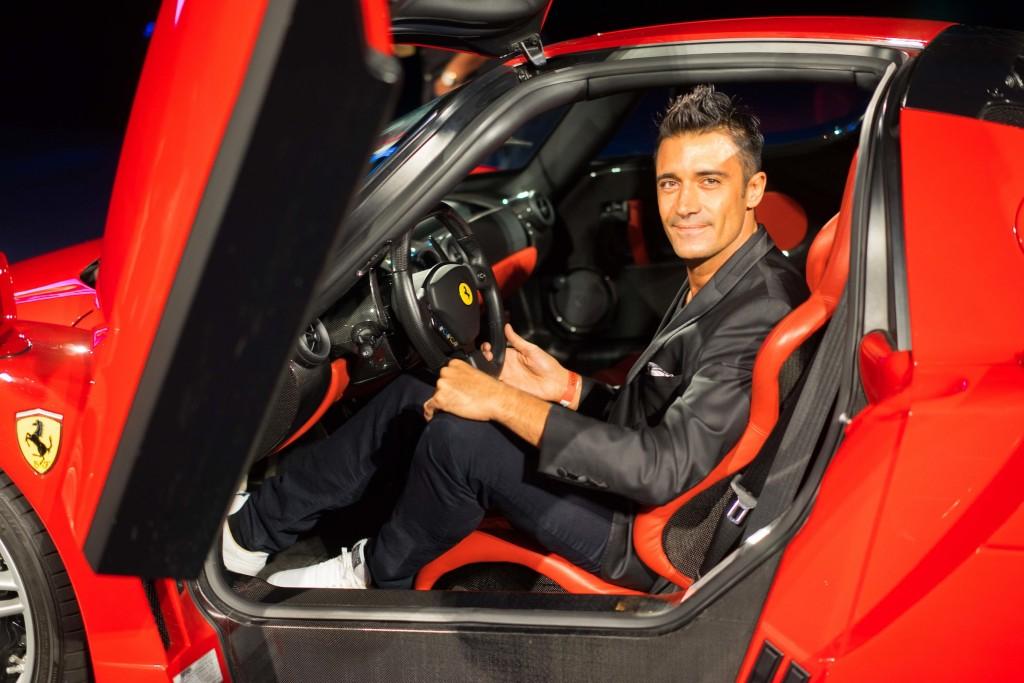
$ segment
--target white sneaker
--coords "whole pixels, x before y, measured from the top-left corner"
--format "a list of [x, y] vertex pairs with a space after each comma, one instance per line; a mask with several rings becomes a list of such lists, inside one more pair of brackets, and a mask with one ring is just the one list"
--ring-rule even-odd
[[245, 489], [245, 483], [243, 482], [242, 487], [238, 490], [233, 498], [229, 507], [228, 516], [232, 515], [239, 511], [247, 502], [250, 494]]
[[[263, 569], [267, 562], [269, 554], [266, 552], [249, 550], [239, 545], [232, 535], [226, 519], [222, 527], [222, 558], [224, 565], [228, 570], [242, 575], [255, 576]], [[231, 505], [230, 513], [234, 514], [247, 502], [249, 493], [237, 493]]]
[[370, 585], [370, 576], [365, 562], [364, 549], [368, 539], [362, 539], [355, 544], [351, 551], [343, 548], [340, 555], [315, 565], [276, 572], [266, 579], [268, 583], [281, 587], [310, 588], [332, 588], [365, 589]]

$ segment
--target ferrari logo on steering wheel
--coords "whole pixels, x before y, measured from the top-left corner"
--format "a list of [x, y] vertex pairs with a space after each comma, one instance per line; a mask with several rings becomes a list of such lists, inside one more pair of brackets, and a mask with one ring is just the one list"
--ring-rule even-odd
[[459, 286], [459, 294], [464, 304], [468, 306], [472, 304], [473, 299], [472, 290], [468, 283], [462, 282]]

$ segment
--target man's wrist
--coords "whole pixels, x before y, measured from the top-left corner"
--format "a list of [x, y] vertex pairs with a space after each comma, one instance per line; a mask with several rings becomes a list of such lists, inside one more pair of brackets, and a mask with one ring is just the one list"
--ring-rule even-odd
[[491, 419], [505, 426], [533, 446], [538, 446], [544, 431], [551, 407], [549, 402], [509, 385], [505, 385], [496, 392], [492, 409], [495, 413]]
[[525, 393], [513, 386], [498, 381], [498, 385], [495, 390], [491, 395], [490, 420], [504, 423], [509, 415], [515, 413], [522, 398]]

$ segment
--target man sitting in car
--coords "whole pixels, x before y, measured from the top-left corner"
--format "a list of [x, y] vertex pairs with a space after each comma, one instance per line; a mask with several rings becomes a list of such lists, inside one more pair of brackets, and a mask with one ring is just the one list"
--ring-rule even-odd
[[381, 465], [400, 463], [408, 467], [408, 478], [391, 517], [376, 534], [322, 564], [274, 573], [267, 580], [278, 586], [351, 588], [411, 586], [417, 571], [476, 529], [486, 511], [496, 511], [549, 550], [617, 585], [647, 591], [656, 577], [634, 557], [631, 541], [632, 506], [664, 503], [700, 481], [736, 443], [748, 420], [753, 363], [760, 345], [773, 326], [807, 296], [802, 279], [755, 220], [754, 211], [765, 191], [766, 175], [760, 170], [763, 141], [756, 118], [710, 86], [699, 86], [671, 103], [660, 124], [656, 161], [657, 196], [663, 226], [674, 251], [685, 262], [687, 277], [655, 336], [620, 388], [582, 379], [507, 327], [509, 346], [499, 380], [455, 359], [442, 369], [435, 387], [409, 375], [399, 377], [333, 434], [290, 455], [281, 472], [249, 496], [241, 495], [223, 530], [223, 557], [228, 570], [256, 576], [271, 554], [288, 547], [326, 511], [355, 503]]

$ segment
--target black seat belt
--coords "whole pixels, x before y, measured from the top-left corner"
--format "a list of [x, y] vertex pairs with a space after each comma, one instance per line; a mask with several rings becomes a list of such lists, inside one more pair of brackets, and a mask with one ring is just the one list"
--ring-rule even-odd
[[706, 573], [734, 549], [740, 540], [771, 522], [785, 510], [794, 498], [837, 397], [843, 364], [842, 351], [846, 336], [846, 298], [845, 293], [837, 307], [810, 367], [794, 393], [798, 399], [786, 406], [781, 421], [785, 426], [780, 440], [775, 431], [749, 466], [730, 481], [729, 499], [702, 564], [701, 574]]

